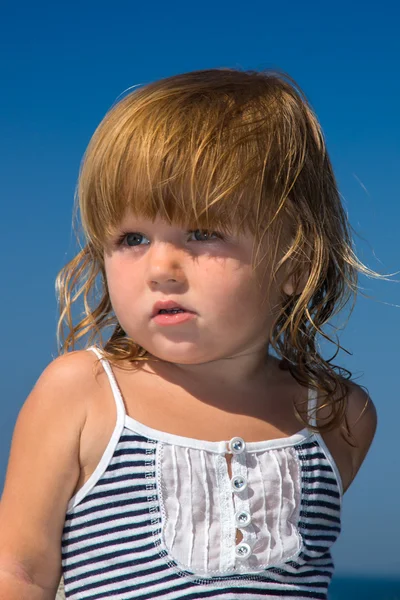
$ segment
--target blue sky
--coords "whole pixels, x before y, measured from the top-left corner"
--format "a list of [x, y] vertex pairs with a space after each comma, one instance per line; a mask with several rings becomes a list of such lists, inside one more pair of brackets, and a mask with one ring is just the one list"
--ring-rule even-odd
[[[72, 201], [81, 158], [93, 132], [108, 109], [128, 87], [186, 71], [218, 67], [235, 67], [247, 69], [278, 68], [285, 70], [300, 83], [320, 118], [351, 224], [356, 231], [355, 242], [359, 257], [371, 268], [385, 274], [400, 270], [399, 220], [400, 96], [398, 23], [400, 10], [396, 2], [382, 1], [370, 8], [363, 2], [300, 2], [239, 4], [234, 2], [154, 3], [114, 2], [54, 3], [37, 1], [3, 4], [0, 31], [2, 93], [0, 97], [1, 207], [1, 327], [4, 342], [0, 348], [0, 429], [0, 487], [4, 477], [12, 432], [18, 411], [42, 370], [57, 353], [55, 339], [57, 312], [54, 289], [54, 277], [72, 253], [74, 245], [71, 228]], [[353, 486], [344, 497], [343, 534], [334, 552], [338, 573], [400, 574], [398, 499], [400, 495], [398, 424], [400, 419], [399, 395], [400, 283], [361, 279], [360, 284], [370, 299], [360, 296], [349, 322], [341, 335], [341, 344], [353, 354], [340, 353], [336, 361], [351, 370], [359, 383], [366, 385], [378, 409], [379, 427], [373, 446]]]

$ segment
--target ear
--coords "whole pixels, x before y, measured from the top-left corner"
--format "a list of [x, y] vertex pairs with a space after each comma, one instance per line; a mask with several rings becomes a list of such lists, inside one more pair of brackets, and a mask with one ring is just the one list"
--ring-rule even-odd
[[[297, 246], [295, 255], [293, 252], [282, 265], [281, 284], [281, 288], [286, 295], [291, 296], [301, 294], [307, 284], [309, 277], [312, 263], [311, 259], [312, 249], [308, 244], [304, 243], [304, 234], [300, 234], [300, 240], [302, 240], [300, 250]], [[282, 257], [287, 255], [299, 237], [299, 226], [295, 217], [296, 213], [296, 209], [290, 198], [287, 198], [287, 204], [286, 211], [282, 218], [282, 246], [284, 250]]]
[[297, 269], [296, 272], [288, 275], [293, 269], [293, 260], [289, 258], [286, 264], [286, 276], [282, 285], [283, 292], [289, 296], [301, 294], [307, 284], [310, 273], [310, 251], [307, 251], [307, 259], [301, 265], [297, 265]]
[[301, 294], [305, 287], [307, 283], [309, 276], [309, 270], [305, 269], [301, 275], [297, 274], [297, 278], [294, 274], [286, 279], [282, 286], [284, 293], [290, 296], [297, 295]]

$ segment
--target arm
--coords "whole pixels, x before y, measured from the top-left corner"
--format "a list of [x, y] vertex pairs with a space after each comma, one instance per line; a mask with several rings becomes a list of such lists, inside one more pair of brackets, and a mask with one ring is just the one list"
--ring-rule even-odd
[[349, 396], [347, 412], [347, 419], [352, 437], [351, 442], [356, 445], [351, 449], [351, 476], [347, 488], [351, 484], [365, 459], [374, 438], [377, 426], [377, 415], [375, 407], [369, 395], [361, 388], [357, 385], [353, 383], [352, 390]]
[[80, 435], [86, 419], [86, 399], [89, 392], [88, 364], [93, 364], [85, 351], [59, 357], [46, 368], [19, 413], [13, 436], [4, 490], [0, 505], [0, 600], [54, 600], [61, 576], [61, 539], [67, 504], [72, 496], [80, 475], [79, 449]]
[[4, 571], [0, 570], [0, 596], [1, 600], [54, 600], [55, 596], [52, 590], [47, 590], [37, 585], [32, 581], [18, 568], [13, 569], [12, 565], [6, 565]]

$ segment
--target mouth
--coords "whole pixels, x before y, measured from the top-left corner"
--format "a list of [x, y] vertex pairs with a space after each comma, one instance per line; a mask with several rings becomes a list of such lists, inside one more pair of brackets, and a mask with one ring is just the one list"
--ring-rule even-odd
[[193, 314], [193, 312], [187, 309], [181, 305], [173, 301], [163, 301], [165, 302], [160, 301], [155, 304], [153, 308], [152, 314], [152, 318], [153, 318], [159, 315], [175, 315], [181, 313], [188, 313]]
[[188, 312], [185, 310], [180, 308], [175, 308], [177, 309], [162, 309], [156, 314], [175, 314], [179, 313]]

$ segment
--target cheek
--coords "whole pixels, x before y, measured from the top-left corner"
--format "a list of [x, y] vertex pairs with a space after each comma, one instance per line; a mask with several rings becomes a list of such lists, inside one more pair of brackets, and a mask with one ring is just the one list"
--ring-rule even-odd
[[137, 273], [131, 272], [128, 278], [126, 276], [126, 268], [123, 263], [123, 261], [109, 260], [105, 262], [105, 269], [108, 289], [111, 302], [115, 312], [123, 310], [125, 306], [132, 306], [132, 305], [137, 297], [136, 289], [137, 291], [138, 279]]
[[238, 310], [254, 311], [259, 307], [263, 299], [263, 295], [254, 273], [250, 265], [235, 265], [225, 265], [225, 267], [220, 269], [214, 269], [204, 273], [204, 277], [198, 282], [200, 295], [203, 292], [203, 301], [200, 296], [200, 301], [208, 305], [212, 303], [219, 313], [226, 317], [229, 315], [237, 314]]

